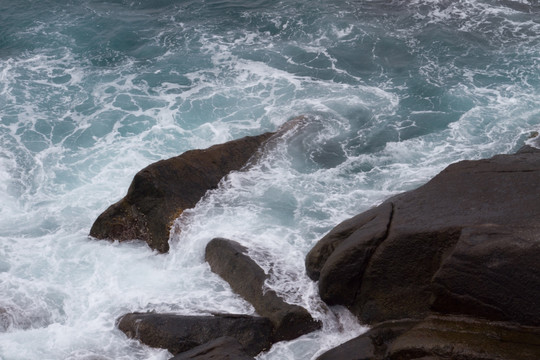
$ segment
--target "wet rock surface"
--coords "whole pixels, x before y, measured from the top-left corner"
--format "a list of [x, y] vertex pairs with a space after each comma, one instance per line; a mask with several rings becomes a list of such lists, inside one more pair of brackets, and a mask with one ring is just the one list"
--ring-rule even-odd
[[410, 320], [401, 320], [399, 321], [389, 321], [378, 324], [365, 333], [337, 347], [326, 352], [317, 358], [317, 360], [381, 360], [385, 359], [388, 347], [395, 339], [418, 323], [418, 321]]
[[222, 178], [232, 171], [241, 169], [257, 151], [274, 133], [269, 132], [262, 135], [247, 137], [221, 144], [202, 150], [190, 150], [178, 156], [151, 164], [137, 173], [132, 182], [125, 197], [105, 210], [95, 221], [90, 231], [90, 235], [99, 239], [107, 239], [120, 241], [138, 239], [146, 241], [151, 248], [161, 252], [167, 252], [169, 248], [168, 242], [170, 229], [173, 221], [186, 209], [194, 207], [207, 191], [217, 188]]
[[270, 348], [272, 341], [273, 325], [267, 318], [245, 315], [217, 314], [213, 316], [190, 316], [171, 314], [143, 313], [129, 313], [118, 319], [117, 327], [129, 337], [136, 339], [149, 346], [166, 349], [174, 354], [178, 354], [223, 337], [234, 338], [240, 345], [245, 353], [253, 356], [262, 351]]
[[373, 332], [381, 323], [411, 319], [419, 323], [388, 343], [383, 354], [367, 334], [332, 350], [335, 354], [356, 352], [358, 358], [413, 359], [538, 359], [538, 334], [540, 323], [540, 150], [526, 146], [515, 154], [495, 156], [489, 159], [459, 162], [451, 165], [418, 189], [392, 197], [379, 206], [345, 221], [332, 230], [311, 250], [306, 259], [307, 274], [318, 282], [321, 298], [330, 304], [346, 305], [363, 323], [375, 325]]
[[245, 353], [242, 346], [235, 338], [227, 337], [222, 337], [217, 339], [196, 347], [186, 352], [177, 355], [170, 360], [253, 360], [255, 359]]
[[[339, 304], [347, 306], [366, 323], [405, 318], [422, 318], [429, 313], [435, 286], [444, 280], [433, 282], [433, 278], [449, 255], [454, 254], [462, 258], [465, 244], [463, 237], [471, 227], [479, 226], [485, 229], [495, 229], [491, 225], [504, 227], [504, 231], [493, 237], [502, 246], [507, 238], [508, 245], [506, 252], [512, 251], [507, 260], [520, 269], [516, 259], [536, 252], [540, 227], [540, 202], [537, 195], [540, 191], [540, 152], [533, 151], [507, 155], [500, 155], [486, 160], [464, 161], [451, 165], [425, 185], [415, 190], [393, 197], [378, 207], [344, 222], [331, 231], [308, 255], [306, 261], [307, 271], [313, 279], [318, 279], [321, 297], [330, 304]], [[473, 248], [478, 253], [482, 247], [487, 252], [484, 257], [497, 256], [497, 247], [489, 239]], [[523, 289], [539, 282], [535, 275], [521, 278]], [[527, 265], [532, 266], [530, 274], [534, 274], [537, 267], [531, 259]], [[451, 265], [447, 264], [443, 269], [439, 277], [447, 273]], [[461, 238], [461, 246], [455, 248]], [[455, 294], [459, 294], [461, 290], [455, 289]], [[500, 277], [503, 284], [508, 281]], [[481, 263], [481, 259], [471, 260]]]
[[253, 305], [258, 314], [271, 320], [275, 328], [274, 341], [290, 340], [320, 328], [320, 323], [314, 320], [306, 309], [296, 305], [288, 304], [272, 290], [266, 288], [264, 283], [268, 277], [262, 268], [246, 254], [247, 249], [237, 242], [221, 238], [216, 238], [209, 242], [206, 248], [206, 258], [212, 270], [228, 282], [233, 290]]
[[430, 316], [397, 338], [389, 347], [387, 354], [387, 359], [392, 360], [433, 358], [437, 359], [496, 360], [510, 359], [531, 360], [540, 358], [540, 329], [536, 327], [528, 327], [506, 322], [493, 322], [482, 319], [448, 316]]

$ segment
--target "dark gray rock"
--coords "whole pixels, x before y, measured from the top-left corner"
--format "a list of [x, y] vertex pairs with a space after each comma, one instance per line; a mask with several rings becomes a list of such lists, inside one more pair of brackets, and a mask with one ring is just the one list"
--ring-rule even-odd
[[214, 340], [225, 336], [234, 338], [240, 343], [245, 353], [253, 356], [270, 348], [273, 332], [272, 323], [267, 318], [244, 315], [218, 314], [214, 316], [189, 316], [170, 314], [142, 313], [129, 313], [118, 319], [118, 328], [125, 333], [128, 337], [136, 339], [149, 346], [166, 349], [175, 354], [182, 353]]
[[338, 304], [350, 306], [358, 290], [362, 275], [373, 253], [379, 244], [386, 238], [393, 211], [392, 203], [387, 203], [363, 213], [343, 222], [337, 226], [318, 242], [306, 257], [306, 267], [308, 275], [315, 280], [319, 280], [320, 295], [329, 305]]
[[265, 273], [246, 253], [246, 248], [234, 241], [220, 238], [216, 238], [209, 242], [206, 248], [206, 258], [213, 272], [219, 275], [228, 282], [233, 290], [253, 305], [259, 315], [269, 318], [275, 326], [274, 341], [289, 340], [320, 328], [320, 323], [314, 320], [306, 309], [296, 305], [288, 304], [272, 290], [266, 289], [264, 284], [267, 278]]
[[454, 250], [443, 262], [433, 279], [434, 301], [432, 305], [433, 310], [449, 314], [464, 314], [496, 320], [505, 320], [527, 325], [540, 326], [540, 242], [536, 235], [531, 238], [517, 237], [512, 230], [498, 225], [482, 225], [474, 227], [464, 228]]
[[254, 358], [246, 354], [243, 350], [242, 346], [235, 338], [229, 337], [222, 337], [196, 347], [186, 352], [181, 353], [170, 359], [171, 360], [254, 360]]
[[194, 207], [207, 191], [217, 188], [221, 179], [232, 171], [241, 169], [257, 151], [274, 133], [267, 133], [257, 136], [247, 137], [221, 144], [202, 150], [190, 150], [177, 157], [159, 161], [148, 166], [137, 173], [132, 182], [125, 197], [105, 210], [95, 221], [90, 231], [91, 236], [100, 239], [107, 239], [120, 241], [138, 239], [146, 241], [151, 248], [163, 252], [167, 252], [169, 248], [168, 242], [170, 229], [173, 221], [186, 209]]
[[465, 317], [443, 316], [430, 316], [396, 339], [388, 348], [385, 359], [391, 360], [414, 359], [498, 360], [535, 360], [540, 359], [540, 328], [521, 326], [506, 322], [493, 322]]
[[[455, 284], [446, 275], [450, 263], [438, 274], [436, 283], [431, 282], [442, 263], [454, 250], [464, 228], [493, 224], [504, 226], [507, 233], [506, 240], [496, 240], [500, 243], [507, 241], [511, 252], [506, 259], [509, 263], [500, 268], [510, 269], [522, 250], [531, 251], [539, 240], [540, 226], [540, 154], [537, 149], [527, 148], [515, 154], [496, 156], [490, 159], [460, 162], [449, 166], [425, 185], [417, 189], [394, 197], [378, 207], [343, 223], [330, 232], [307, 256], [308, 273], [315, 279], [320, 271], [319, 288], [322, 299], [330, 303], [345, 305], [365, 323], [375, 323], [388, 320], [410, 318], [421, 319], [430, 314], [433, 297], [438, 294], [434, 307], [440, 310], [464, 313], [464, 303], [454, 295], [451, 302], [444, 303], [444, 286]], [[520, 316], [517, 312], [518, 306], [506, 306], [505, 318], [522, 321], [532, 310], [523, 311]], [[538, 283], [536, 275], [530, 274], [508, 278], [522, 283], [516, 287], [523, 289], [529, 285]], [[466, 296], [476, 296], [479, 301], [487, 305], [493, 305], [471, 289], [476, 286], [472, 282]], [[528, 291], [518, 296], [520, 305], [526, 304], [525, 298], [538, 294]], [[489, 299], [497, 298], [498, 293], [486, 294]], [[495, 288], [484, 286], [483, 290], [493, 292]], [[496, 251], [497, 245], [491, 248], [486, 245], [485, 250]], [[459, 289], [449, 289], [454, 294], [460, 294]], [[540, 297], [529, 301], [540, 303]], [[461, 244], [455, 255], [460, 255]], [[486, 306], [482, 315], [489, 313]], [[467, 281], [475, 281], [472, 275]]]
[[381, 360], [385, 359], [388, 346], [399, 336], [419, 322], [408, 320], [401, 320], [399, 321], [391, 321], [380, 323], [375, 326], [365, 333], [355, 338], [350, 340], [339, 346], [328, 351], [317, 358], [317, 360]]

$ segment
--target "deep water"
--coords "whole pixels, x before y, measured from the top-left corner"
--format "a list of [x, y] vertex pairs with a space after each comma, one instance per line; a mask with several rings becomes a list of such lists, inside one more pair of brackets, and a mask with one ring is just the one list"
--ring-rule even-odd
[[[365, 330], [342, 308], [326, 309], [304, 272], [304, 256], [317, 241], [338, 222], [378, 204], [391, 195], [420, 186], [452, 162], [519, 150], [540, 122], [540, 5], [537, 0], [493, 1], [482, 0], [342, 1], [200, 0], [196, 1], [0, 0], [0, 359], [169, 359], [168, 351], [149, 348], [127, 338], [115, 328], [115, 319], [126, 312], [151, 310], [187, 314], [216, 312], [253, 313], [253, 308], [234, 293], [203, 261], [204, 246], [214, 237], [229, 237], [247, 246], [256, 260], [273, 275], [267, 284], [289, 301], [306, 307], [325, 324], [322, 330], [274, 347], [257, 359], [310, 359]], [[113, 243], [87, 237], [93, 221], [104, 209], [124, 195], [134, 174], [149, 163], [190, 150], [276, 129], [284, 122], [301, 114], [311, 119], [306, 126], [290, 133], [247, 171], [235, 172], [191, 210], [180, 216], [171, 234], [171, 253], [158, 255], [141, 242]]]

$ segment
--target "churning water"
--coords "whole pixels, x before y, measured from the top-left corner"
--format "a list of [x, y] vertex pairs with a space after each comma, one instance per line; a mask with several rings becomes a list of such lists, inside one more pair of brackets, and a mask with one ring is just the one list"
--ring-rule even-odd
[[[380, 203], [390, 195], [419, 186], [450, 163], [463, 159], [474, 159], [517, 150], [540, 124], [540, 5], [534, 0], [371, 0], [274, 1], [270, 0], [136, 0], [0, 0], [0, 359], [169, 359], [168, 351], [151, 349], [125, 337], [115, 326], [115, 319], [126, 312], [151, 310], [187, 314], [215, 312], [253, 313], [254, 309], [211, 272], [202, 255], [207, 242], [215, 237], [228, 237], [247, 245], [256, 260], [273, 275], [267, 284], [292, 303], [300, 304], [325, 323], [323, 329], [290, 342], [280, 343], [257, 359], [310, 359], [364, 330], [343, 308], [326, 309], [318, 297], [315, 285], [304, 276], [304, 256], [317, 240], [340, 221]], [[219, 187], [176, 221], [182, 232], [171, 231], [171, 253], [158, 255], [141, 242], [113, 243], [91, 239], [87, 234], [96, 216], [124, 195], [134, 174], [149, 163], [193, 149], [277, 129], [282, 123], [301, 114], [310, 118], [306, 125], [291, 132], [264, 154], [256, 166], [230, 175]]]

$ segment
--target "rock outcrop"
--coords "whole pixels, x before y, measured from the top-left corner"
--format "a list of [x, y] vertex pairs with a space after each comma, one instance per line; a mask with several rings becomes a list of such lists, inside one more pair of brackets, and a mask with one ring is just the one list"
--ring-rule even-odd
[[189, 316], [170, 314], [144, 313], [133, 313], [127, 314], [118, 319], [117, 327], [129, 337], [136, 339], [149, 346], [164, 348], [175, 354], [180, 354], [174, 359], [247, 359], [269, 348], [273, 343], [284, 340], [290, 340], [320, 328], [321, 324], [313, 319], [307, 310], [299, 306], [286, 303], [272, 290], [265, 288], [266, 273], [253, 260], [246, 255], [246, 249], [237, 242], [225, 239], [218, 238], [212, 240], [206, 247], [206, 258], [212, 270], [223, 277], [231, 285], [232, 289], [252, 304], [260, 316], [217, 314], [213, 316]]
[[[450, 309], [455, 302], [457, 308], [463, 308], [466, 296], [488, 306], [503, 306], [478, 297], [470, 288], [457, 288], [473, 280], [473, 276], [456, 280], [457, 275], [466, 276], [468, 270], [479, 272], [483, 268], [485, 278], [503, 287], [522, 292], [524, 298], [540, 295], [530, 288], [540, 289], [540, 278], [535, 275], [540, 269], [540, 262], [533, 261], [538, 251], [540, 223], [540, 203], [536, 194], [540, 194], [540, 153], [535, 151], [523, 152], [511, 155], [499, 155], [489, 159], [474, 161], [464, 161], [451, 165], [426, 184], [417, 189], [394, 197], [379, 206], [338, 225], [311, 250], [306, 259], [307, 274], [318, 281], [321, 297], [330, 304], [344, 304], [365, 323], [374, 323], [387, 320], [407, 318], [422, 318], [429, 313], [433, 297], [438, 296], [435, 307]], [[510, 268], [517, 273], [528, 272], [529, 276], [511, 276], [502, 274]], [[466, 265], [466, 256], [477, 256], [469, 262], [481, 261], [476, 268], [470, 263]], [[471, 266], [465, 271], [455, 268], [461, 266]], [[517, 257], [529, 260], [521, 265]], [[494, 266], [501, 266], [496, 272], [490, 270]], [[536, 315], [540, 314], [540, 307], [536, 306]], [[506, 242], [506, 251], [499, 248]], [[525, 306], [524, 302], [512, 306]], [[485, 262], [491, 259], [492, 266]]]
[[223, 337], [231, 337], [240, 343], [243, 351], [247, 354], [253, 356], [264, 350], [269, 349], [272, 343], [273, 325], [267, 318], [244, 315], [218, 314], [211, 316], [190, 316], [170, 314], [144, 313], [129, 313], [118, 319], [117, 327], [129, 337], [136, 339], [149, 346], [167, 349], [173, 354], [181, 353]]
[[99, 239], [107, 239], [120, 241], [138, 239], [146, 241], [151, 248], [161, 252], [167, 252], [169, 248], [168, 242], [170, 229], [173, 221], [186, 209], [194, 207], [207, 191], [217, 188], [221, 179], [232, 171], [241, 169], [265, 142], [274, 134], [269, 132], [258, 136], [247, 137], [221, 144], [202, 150], [190, 150], [178, 156], [151, 164], [137, 173], [132, 182], [125, 197], [105, 210], [95, 221], [90, 231], [90, 235]]
[[[417, 189], [393, 197], [377, 207], [343, 222], [332, 230], [311, 250], [306, 259], [307, 274], [318, 282], [321, 298], [329, 304], [345, 305], [364, 323], [376, 325], [372, 331], [325, 354], [319, 359], [440, 359], [540, 359], [539, 337], [540, 329], [540, 189], [540, 150], [525, 147], [516, 154], [495, 156], [489, 159], [452, 164], [426, 184]], [[392, 321], [411, 321], [417, 324], [381, 347], [372, 340], [371, 332]], [[355, 352], [366, 357], [347, 357]]]
[[206, 248], [206, 259], [212, 270], [228, 282], [233, 290], [253, 305], [259, 315], [269, 318], [275, 327], [274, 334], [274, 341], [290, 340], [316, 330], [320, 328], [320, 323], [314, 320], [305, 308], [287, 303], [272, 290], [266, 288], [265, 283], [268, 277], [262, 268], [246, 254], [246, 248], [234, 241], [220, 238], [216, 238], [209, 242]]

